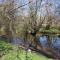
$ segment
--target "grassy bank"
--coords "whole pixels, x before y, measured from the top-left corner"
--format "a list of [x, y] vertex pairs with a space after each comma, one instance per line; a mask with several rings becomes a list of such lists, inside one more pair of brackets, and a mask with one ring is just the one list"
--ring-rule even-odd
[[41, 28], [40, 31], [40, 33], [52, 34], [60, 34], [60, 30], [59, 30], [55, 28], [45, 29], [46, 28]]
[[[43, 54], [38, 54], [38, 53], [31, 51], [33, 52], [28, 52], [26, 56], [26, 51], [20, 48], [19, 51], [17, 47], [17, 46], [7, 43], [3, 41], [0, 41], [0, 60], [26, 60], [26, 57], [27, 55], [27, 59], [30, 60], [50, 60], [50, 58], [48, 58], [42, 55]], [[51, 58], [51, 60], [52, 60], [52, 59]]]

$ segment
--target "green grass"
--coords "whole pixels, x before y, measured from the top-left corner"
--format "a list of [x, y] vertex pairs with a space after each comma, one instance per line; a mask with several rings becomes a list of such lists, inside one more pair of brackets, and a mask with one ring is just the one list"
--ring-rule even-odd
[[60, 34], [60, 31], [59, 30], [55, 28], [51, 28], [47, 30], [48, 29], [43, 28], [39, 30], [41, 31], [39, 32], [43, 33], [54, 34]]
[[[5, 56], [4, 54], [1, 58], [0, 56], [0, 60], [26, 60], [26, 51], [20, 48], [18, 50], [17, 46], [11, 44], [1, 41], [0, 42], [0, 50], [2, 49], [2, 51], [0, 51], [0, 54], [2, 52], [4, 51], [5, 52]], [[31, 51], [33, 52], [28, 52], [27, 55], [28, 60], [53, 60], [51, 59], [46, 57], [41, 54], [39, 54], [35, 52]]]

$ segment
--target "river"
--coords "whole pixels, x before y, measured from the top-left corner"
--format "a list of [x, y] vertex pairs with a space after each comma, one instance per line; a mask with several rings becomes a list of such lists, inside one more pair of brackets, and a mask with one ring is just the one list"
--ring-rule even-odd
[[[41, 35], [39, 38], [39, 42], [41, 43], [43, 47], [48, 47], [50, 41], [50, 46], [56, 50], [60, 52], [60, 36], [56, 35]], [[48, 40], [49, 40], [49, 41], [48, 42]]]
[[[59, 52], [60, 52], [60, 36], [56, 35], [40, 35], [38, 41], [40, 42], [43, 47], [49, 47], [53, 48]], [[24, 40], [19, 38], [13, 38], [12, 43], [15, 44], [24, 44]]]

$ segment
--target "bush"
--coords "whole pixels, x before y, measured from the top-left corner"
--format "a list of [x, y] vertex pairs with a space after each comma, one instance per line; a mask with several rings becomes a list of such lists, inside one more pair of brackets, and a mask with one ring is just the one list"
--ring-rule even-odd
[[0, 41], [0, 50], [1, 56], [2, 56], [6, 54], [10, 51], [13, 50], [13, 46], [10, 44], [4, 41]]
[[50, 25], [48, 25], [44, 28], [47, 30], [49, 30], [50, 29]]

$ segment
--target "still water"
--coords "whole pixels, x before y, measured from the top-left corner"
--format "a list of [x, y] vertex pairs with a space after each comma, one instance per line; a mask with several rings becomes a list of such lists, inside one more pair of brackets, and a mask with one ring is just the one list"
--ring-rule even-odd
[[50, 46], [60, 52], [60, 36], [54, 35], [42, 35], [39, 37], [39, 41], [43, 47], [47, 47], [49, 44], [48, 43], [48, 39], [50, 43]]
[[[43, 47], [49, 47], [50, 46], [56, 50], [60, 52], [60, 36], [54, 35], [40, 35], [38, 40], [41, 44]], [[24, 44], [24, 43], [23, 39], [17, 38], [13, 38], [12, 43], [15, 44]]]

